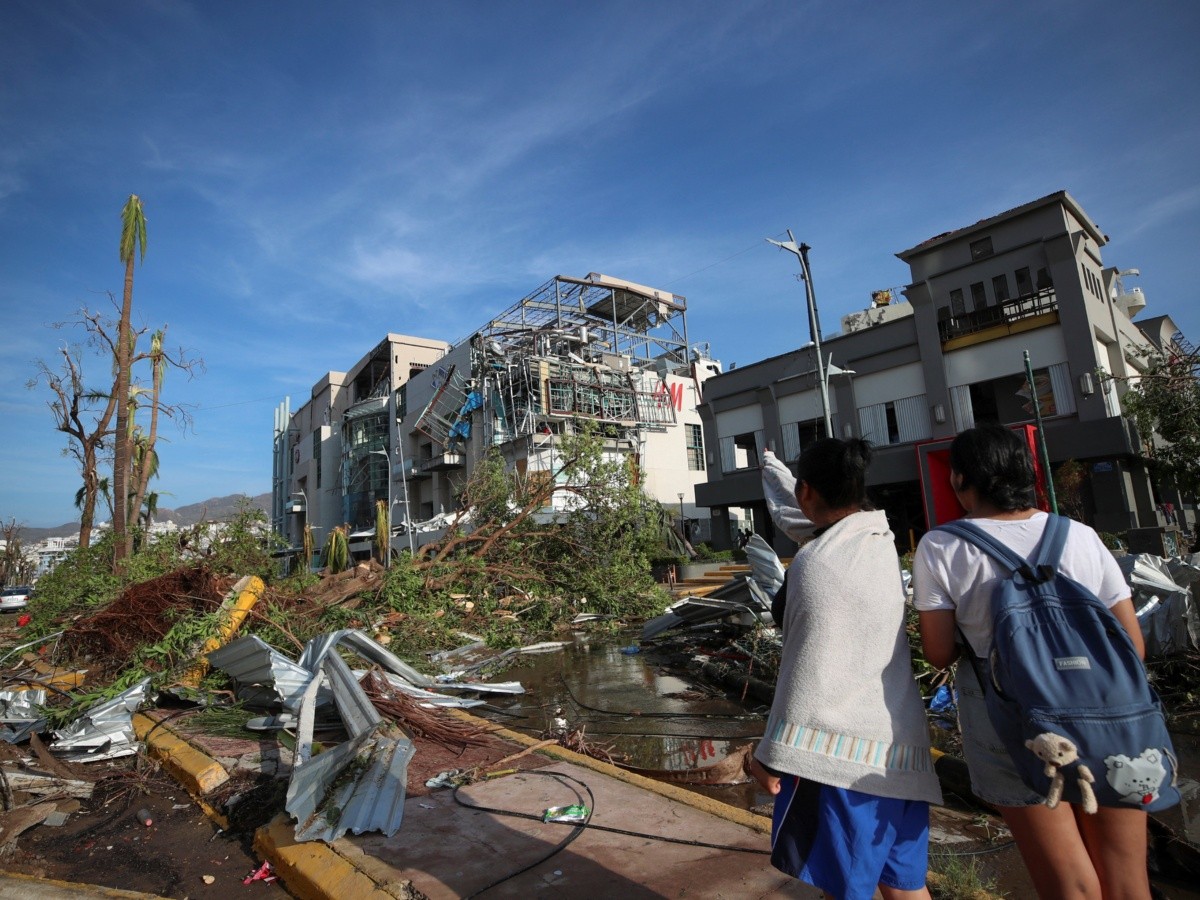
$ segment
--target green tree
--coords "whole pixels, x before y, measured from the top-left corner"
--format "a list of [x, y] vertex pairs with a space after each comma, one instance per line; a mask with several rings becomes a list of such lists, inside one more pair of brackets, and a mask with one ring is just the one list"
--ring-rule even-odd
[[1087, 477], [1085, 465], [1074, 459], [1069, 459], [1058, 467], [1053, 474], [1055, 494], [1061, 512], [1073, 519], [1084, 521], [1085, 508], [1084, 491]]
[[646, 613], [655, 599], [648, 557], [658, 542], [655, 505], [640, 489], [640, 473], [628, 458], [609, 453], [605, 437], [586, 422], [577, 434], [559, 435], [552, 469], [522, 473], [508, 469], [500, 453], [493, 451], [478, 462], [460, 496], [462, 508], [441, 540], [425, 547], [413, 566], [423, 577], [425, 591], [464, 591], [476, 596], [509, 594], [586, 601], [588, 611], [626, 615]]
[[1181, 348], [1177, 339], [1163, 353], [1150, 355], [1144, 374], [1132, 380], [1122, 399], [1125, 410], [1134, 420], [1142, 437], [1145, 456], [1153, 459], [1173, 478], [1180, 489], [1194, 495], [1200, 492], [1200, 369], [1200, 356], [1194, 348]]
[[128, 527], [128, 505], [131, 492], [131, 423], [129, 419], [129, 399], [135, 336], [131, 328], [131, 314], [135, 259], [139, 257], [144, 261], [146, 246], [146, 221], [140, 198], [131, 193], [121, 213], [122, 226], [119, 247], [119, 258], [125, 266], [124, 290], [116, 346], [116, 381], [114, 393], [117, 399], [115, 436], [113, 490], [116, 501], [114, 511], [113, 528], [116, 539], [114, 545], [114, 572], [123, 570], [123, 561], [131, 551], [132, 535]]

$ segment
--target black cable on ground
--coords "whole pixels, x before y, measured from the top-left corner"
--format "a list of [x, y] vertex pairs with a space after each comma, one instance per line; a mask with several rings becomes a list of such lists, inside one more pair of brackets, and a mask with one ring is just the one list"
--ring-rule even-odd
[[[592, 824], [590, 812], [588, 820], [575, 826], [583, 830], [593, 830], [634, 837], [701, 848], [769, 855], [770, 851], [758, 848], [750, 848], [672, 837]], [[452, 796], [456, 803], [465, 808], [502, 815], [539, 821], [543, 818], [538, 815], [499, 808], [485, 807], [465, 802], [459, 798], [457, 785]], [[531, 770], [523, 770], [520, 775], [540, 775], [559, 779], [566, 778], [579, 784], [592, 796], [592, 792], [585, 783], [566, 774]], [[548, 823], [552, 824], [569, 824], [567, 823]]]
[[[594, 796], [590, 788], [585, 783], [568, 775], [557, 773], [529, 771], [525, 773], [555, 778], [561, 782], [565, 779], [576, 782], [587, 792], [589, 800], [587, 819], [581, 823], [575, 823], [571, 834], [539, 859], [491, 883], [469, 895], [465, 900], [470, 900], [544, 863], [566, 848], [583, 833], [594, 811]], [[477, 806], [463, 802], [458, 797], [459, 785], [455, 785], [452, 796], [456, 803], [466, 808], [501, 814], [515, 815], [540, 821], [542, 817], [521, 813], [511, 813], [501, 810]]]

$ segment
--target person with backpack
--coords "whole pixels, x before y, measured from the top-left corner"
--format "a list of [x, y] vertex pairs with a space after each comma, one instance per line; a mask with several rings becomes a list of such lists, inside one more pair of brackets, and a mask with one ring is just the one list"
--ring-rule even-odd
[[[864, 490], [870, 447], [861, 440], [824, 439], [808, 447], [800, 457], [798, 480], [768, 454], [762, 477], [769, 508], [777, 526], [793, 537], [816, 526], [815, 536], [797, 551], [785, 578], [786, 603], [776, 604], [783, 642], [776, 692], [764, 734], [747, 769], [775, 799], [771, 845], [773, 866], [842, 900], [868, 900], [879, 889], [886, 900], [929, 900], [926, 885], [930, 803], [941, 803], [924, 710], [913, 676], [905, 625], [905, 597], [894, 539], [883, 512], [871, 509]], [[791, 502], [780, 501], [779, 482], [795, 481]]]
[[[1142, 699], [1138, 721], [1161, 726], [1161, 741], [1169, 744], [1154, 697], [1141, 666], [1144, 645], [1129, 589], [1115, 560], [1091, 527], [1036, 510], [1034, 465], [1027, 444], [1009, 428], [987, 423], [959, 434], [950, 448], [951, 484], [967, 518], [927, 533], [920, 541], [913, 563], [913, 588], [925, 657], [932, 666], [946, 668], [963, 656], [956, 670], [960, 730], [974, 794], [997, 807], [1014, 838], [1040, 898], [1149, 898], [1146, 808], [1168, 789], [1166, 751], [1142, 746], [1156, 739], [1135, 732], [1126, 753], [1114, 752], [1083, 766], [1079, 750], [1092, 737], [1073, 733], [1071, 684], [1081, 691], [1100, 678], [1100, 691], [1129, 690]], [[1044, 688], [1060, 692], [1038, 709], [1022, 707]], [[1124, 725], [1099, 715], [1093, 724], [1118, 736]], [[1031, 763], [1033, 779], [1045, 776], [1043, 793], [1029, 786]], [[1016, 611], [993, 616], [999, 604]], [[1046, 656], [1047, 668], [1036, 670], [1040, 654]], [[1046, 615], [1034, 625], [1020, 617]], [[1058, 802], [1066, 785], [1070, 802]]]

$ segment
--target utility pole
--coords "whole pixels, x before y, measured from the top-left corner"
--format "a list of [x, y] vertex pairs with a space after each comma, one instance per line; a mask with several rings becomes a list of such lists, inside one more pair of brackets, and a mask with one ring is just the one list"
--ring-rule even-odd
[[828, 390], [828, 375], [825, 362], [822, 355], [819, 320], [808, 257], [808, 252], [811, 248], [806, 244], [796, 244], [791, 229], [787, 229], [789, 241], [783, 242], [767, 239], [771, 243], [796, 255], [800, 263], [802, 271], [801, 276], [805, 286], [811, 341], [816, 353], [820, 400], [826, 437], [833, 437]]
[[1039, 453], [1046, 480], [1046, 491], [1051, 513], [1058, 514], [1058, 509], [1056, 494], [1054, 487], [1047, 444], [1045, 438], [1042, 415], [1029, 350], [1023, 350], [1023, 358], [1028, 386], [1035, 416]]

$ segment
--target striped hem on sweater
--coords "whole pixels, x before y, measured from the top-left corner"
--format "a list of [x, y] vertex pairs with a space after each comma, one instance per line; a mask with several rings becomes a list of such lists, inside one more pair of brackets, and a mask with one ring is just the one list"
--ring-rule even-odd
[[932, 757], [927, 747], [893, 743], [856, 737], [785, 722], [778, 722], [768, 737], [772, 742], [810, 752], [878, 768], [903, 771], [926, 772], [933, 771]]

